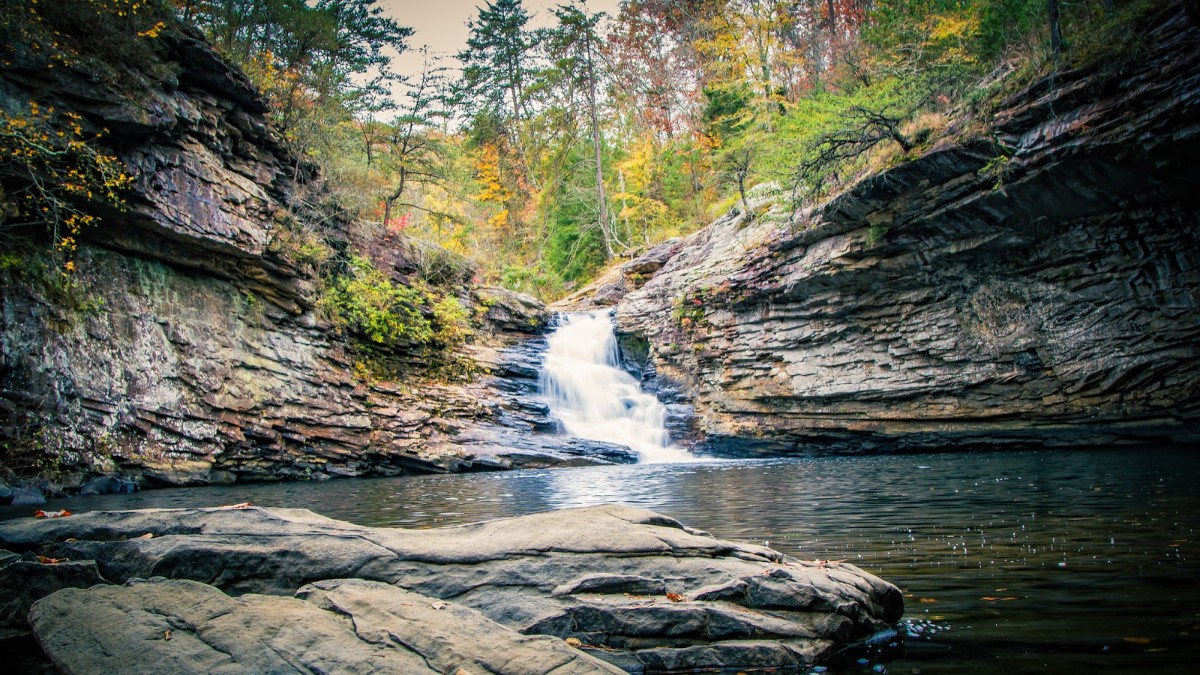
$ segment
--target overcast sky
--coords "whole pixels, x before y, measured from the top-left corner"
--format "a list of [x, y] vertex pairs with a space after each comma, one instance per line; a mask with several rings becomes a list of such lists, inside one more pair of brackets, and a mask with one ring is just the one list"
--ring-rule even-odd
[[[485, 0], [380, 0], [379, 5], [402, 25], [412, 27], [416, 33], [409, 39], [410, 50], [401, 57], [396, 69], [405, 74], [414, 74], [420, 71], [421, 64], [418, 49], [427, 44], [432, 53], [451, 57], [445, 65], [453, 67], [458, 63], [451, 58], [464, 48], [468, 33], [466, 23], [478, 15], [477, 8], [486, 5]], [[550, 8], [560, 4], [568, 4], [568, 0], [524, 0], [524, 6], [534, 17], [528, 27], [538, 27], [550, 25], [553, 19]], [[619, 0], [587, 0], [587, 9], [592, 12], [605, 11], [611, 16], [616, 14]]]

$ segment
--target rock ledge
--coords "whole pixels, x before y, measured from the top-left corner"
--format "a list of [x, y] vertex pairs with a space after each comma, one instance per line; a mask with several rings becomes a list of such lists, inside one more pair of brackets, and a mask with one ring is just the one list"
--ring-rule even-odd
[[0, 626], [9, 636], [30, 629], [56, 666], [65, 672], [161, 670], [167, 662], [178, 672], [274, 671], [533, 673], [654, 672], [707, 668], [800, 668], [892, 628], [904, 609], [898, 588], [849, 564], [801, 562], [766, 548], [720, 540], [657, 513], [623, 506], [610, 505], [550, 512], [432, 531], [361, 527], [296, 509], [235, 508], [96, 512], [52, 520], [0, 522], [0, 589], [8, 601], [0, 610]]

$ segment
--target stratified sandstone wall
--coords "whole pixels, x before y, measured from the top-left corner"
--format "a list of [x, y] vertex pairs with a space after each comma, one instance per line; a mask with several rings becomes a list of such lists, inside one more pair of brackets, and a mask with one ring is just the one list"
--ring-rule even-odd
[[[701, 426], [718, 449], [774, 452], [894, 450], [977, 446], [1066, 445], [1197, 440], [1200, 417], [1200, 179], [1200, 28], [1181, 11], [1155, 27], [1146, 54], [1118, 69], [1058, 73], [1006, 101], [987, 139], [942, 144], [914, 159], [867, 178], [817, 209], [748, 224], [737, 213], [628, 265], [631, 272], [651, 270], [655, 276], [620, 301], [617, 309], [621, 332], [650, 341], [650, 358], [660, 376], [684, 383], [694, 397]], [[1011, 159], [997, 162], [1000, 146], [1011, 149]]]
[[[312, 271], [290, 261], [288, 240], [307, 213], [295, 200], [313, 171], [287, 152], [267, 123], [264, 105], [244, 76], [214, 53], [199, 35], [185, 28], [163, 31], [155, 47], [162, 61], [115, 76], [98, 76], [86, 61], [50, 69], [43, 58], [25, 49], [0, 75], [0, 101], [6, 110], [19, 111], [30, 101], [80, 114], [89, 130], [107, 129], [102, 142], [125, 161], [135, 181], [124, 213], [105, 213], [102, 225], [87, 231], [79, 255], [80, 302], [63, 302], [33, 276], [11, 269], [0, 272], [0, 438], [5, 452], [44, 451], [48, 461], [78, 474], [121, 473], [148, 484], [182, 484], [496, 468], [569, 459], [590, 449], [558, 438], [536, 443], [529, 433], [553, 427], [544, 410], [522, 399], [537, 383], [529, 354], [505, 351], [505, 331], [535, 331], [545, 320], [544, 308], [532, 298], [469, 286], [469, 268], [450, 281], [466, 304], [478, 308], [492, 337], [468, 348], [470, 357], [509, 379], [502, 392], [495, 377], [485, 376], [470, 384], [449, 385], [428, 381], [371, 382], [351, 375], [354, 353], [316, 312], [316, 280]], [[396, 238], [365, 247], [380, 268], [402, 282], [424, 251], [414, 242]], [[347, 223], [323, 222], [322, 234], [337, 249], [355, 238]], [[628, 460], [627, 454], [608, 448], [609, 457]]]

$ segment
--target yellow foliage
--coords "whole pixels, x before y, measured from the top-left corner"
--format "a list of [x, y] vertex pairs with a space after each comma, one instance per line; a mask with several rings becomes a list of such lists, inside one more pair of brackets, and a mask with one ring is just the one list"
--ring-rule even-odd
[[979, 17], [972, 9], [949, 14], [931, 14], [923, 24], [924, 31], [928, 37], [922, 46], [941, 54], [936, 62], [961, 64], [977, 62], [977, 58], [969, 46], [970, 41], [981, 25]]
[[162, 30], [166, 27], [164, 22], [160, 21], [155, 24], [155, 25], [148, 29], [137, 33], [138, 37], [153, 38], [158, 38]]
[[53, 253], [62, 257], [64, 274], [74, 271], [76, 265], [69, 259], [77, 249], [77, 239], [82, 229], [95, 225], [99, 219], [88, 210], [93, 202], [100, 201], [119, 208], [125, 206], [121, 194], [132, 182], [119, 159], [99, 149], [96, 143], [102, 134], [87, 135], [82, 126], [82, 118], [74, 113], [55, 114], [54, 108], [44, 108], [36, 102], [30, 102], [28, 113], [15, 115], [0, 111], [0, 156], [6, 159], [2, 169], [18, 208], [17, 220], [22, 226], [40, 225], [46, 227], [51, 236]]
[[511, 191], [507, 189], [501, 181], [499, 150], [494, 143], [487, 143], [480, 151], [475, 164], [477, 177], [482, 186], [482, 191], [475, 197], [480, 201], [486, 202], [505, 203], [512, 199], [513, 195]]
[[644, 232], [653, 229], [658, 229], [664, 222], [670, 211], [668, 205], [650, 195], [652, 185], [655, 181], [658, 162], [654, 145], [650, 138], [644, 138], [632, 148], [626, 160], [618, 165], [624, 181], [624, 190], [612, 194], [613, 203], [620, 205], [617, 215], [619, 221], [626, 223], [631, 227]]
[[508, 223], [509, 209], [503, 209], [491, 217], [488, 222], [489, 227], [498, 230], [506, 229]]

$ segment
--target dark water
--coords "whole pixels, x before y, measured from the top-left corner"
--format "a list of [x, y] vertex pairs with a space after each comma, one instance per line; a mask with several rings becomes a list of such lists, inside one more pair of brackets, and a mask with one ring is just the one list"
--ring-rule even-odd
[[[44, 508], [96, 509], [217, 505], [247, 501], [264, 506], [306, 507], [332, 517], [375, 526], [431, 527], [604, 502], [622, 502], [659, 511], [725, 538], [761, 543], [806, 559], [847, 560], [898, 584], [906, 593], [905, 627], [912, 637], [882, 660], [838, 665], [834, 671], [907, 673], [1200, 672], [1200, 556], [1195, 549], [1200, 520], [1200, 452], [1114, 450], [769, 460], [583, 468], [489, 474], [165, 490], [128, 495], [59, 500]], [[4, 507], [0, 517], [26, 516], [33, 509]]]

